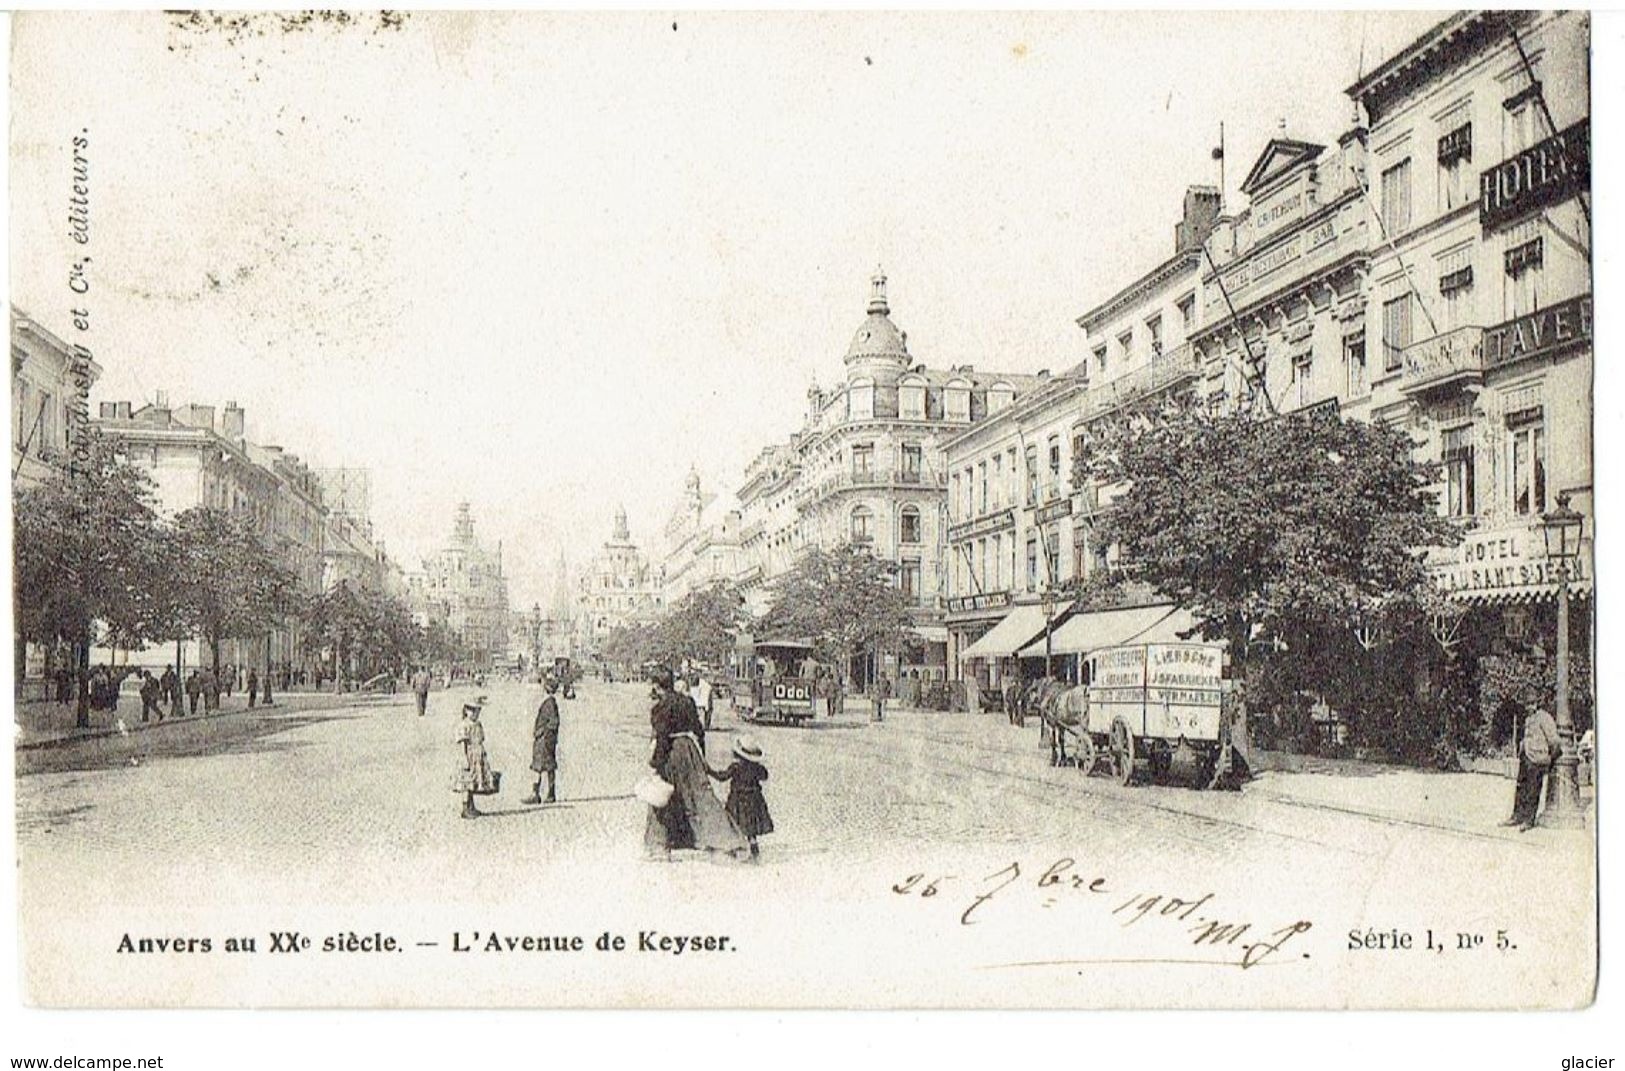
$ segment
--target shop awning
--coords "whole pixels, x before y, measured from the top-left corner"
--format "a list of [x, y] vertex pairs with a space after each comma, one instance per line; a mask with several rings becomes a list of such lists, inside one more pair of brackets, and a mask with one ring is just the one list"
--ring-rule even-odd
[[1042, 635], [1046, 626], [1045, 614], [1041, 605], [1024, 605], [1015, 607], [985, 634], [959, 654], [961, 659], [1010, 657], [1031, 641], [1035, 635]]
[[[1553, 584], [1521, 585], [1484, 590], [1451, 592], [1449, 597], [1454, 601], [1468, 606], [1485, 607], [1547, 603], [1555, 603], [1558, 598], [1557, 586]], [[1570, 598], [1585, 599], [1590, 597], [1592, 590], [1591, 580], [1570, 582]]]
[[[1134, 643], [1161, 643], [1180, 642], [1185, 638], [1181, 635], [1195, 627], [1195, 620], [1189, 612], [1171, 605], [1163, 605], [1107, 610], [1075, 614], [1054, 630], [1050, 645], [1053, 655], [1081, 654], [1103, 648]], [[1046, 654], [1044, 637], [1039, 637], [1019, 651], [1022, 657], [1042, 657]]]

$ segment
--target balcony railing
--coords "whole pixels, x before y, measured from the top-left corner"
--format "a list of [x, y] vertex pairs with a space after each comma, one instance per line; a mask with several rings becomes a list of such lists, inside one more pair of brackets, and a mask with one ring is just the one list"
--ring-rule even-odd
[[1085, 420], [1100, 416], [1193, 379], [1199, 375], [1198, 354], [1192, 346], [1185, 344], [1154, 358], [1152, 362], [1116, 379], [1093, 386], [1084, 394], [1081, 406], [1081, 417]]
[[852, 490], [905, 490], [909, 489], [944, 490], [948, 484], [945, 473], [922, 470], [892, 469], [886, 470], [874, 469], [865, 471], [845, 471], [833, 474], [821, 481], [803, 489], [797, 495], [797, 503], [803, 505], [836, 493]]
[[1402, 352], [1403, 368], [1400, 383], [1401, 390], [1407, 393], [1429, 390], [1458, 380], [1481, 378], [1484, 368], [1484, 328], [1466, 325], [1407, 346]]

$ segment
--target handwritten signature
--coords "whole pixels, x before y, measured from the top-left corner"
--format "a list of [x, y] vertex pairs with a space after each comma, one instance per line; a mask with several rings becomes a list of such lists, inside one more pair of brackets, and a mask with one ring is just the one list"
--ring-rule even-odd
[[[1252, 968], [1268, 962], [1291, 962], [1280, 954], [1289, 941], [1313, 929], [1310, 921], [1301, 919], [1273, 929], [1250, 919], [1232, 917], [1215, 909], [1216, 894], [1210, 891], [1194, 896], [1178, 896], [1159, 891], [1139, 890], [1125, 897], [1122, 889], [1111, 887], [1106, 877], [1081, 870], [1074, 858], [1062, 857], [1037, 874], [1036, 879], [1016, 861], [979, 879], [949, 874], [930, 876], [923, 872], [912, 874], [891, 886], [892, 894], [931, 900], [953, 887], [957, 895], [968, 881], [972, 887], [958, 922], [963, 926], [977, 925], [979, 912], [996, 899], [1011, 900], [1022, 889], [1041, 892], [1040, 904], [1047, 908], [1067, 900], [1097, 907], [1124, 928], [1163, 932], [1197, 949], [1221, 949], [1219, 958], [1135, 960], [1131, 962], [1174, 962]], [[1035, 966], [1087, 961], [1058, 960], [1041, 963], [1002, 964], [998, 966]]]

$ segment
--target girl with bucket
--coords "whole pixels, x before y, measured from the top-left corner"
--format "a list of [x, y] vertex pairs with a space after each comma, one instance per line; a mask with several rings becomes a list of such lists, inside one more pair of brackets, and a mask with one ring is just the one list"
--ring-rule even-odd
[[675, 691], [672, 670], [662, 667], [655, 673], [655, 701], [650, 714], [655, 747], [648, 765], [658, 777], [641, 781], [636, 794], [651, 806], [645, 832], [645, 849], [649, 858], [670, 860], [671, 850], [696, 848], [740, 854], [748, 844], [711, 790], [700, 742], [704, 730], [692, 698]]
[[758, 837], [774, 832], [774, 827], [761, 786], [769, 775], [762, 762], [763, 752], [750, 736], [741, 736], [733, 745], [733, 761], [722, 771], [707, 769], [711, 777], [729, 782], [730, 786], [725, 811], [748, 841], [751, 861], [759, 860]]
[[485, 746], [484, 730], [479, 720], [485, 697], [481, 696], [473, 702], [465, 704], [455, 738], [461, 749], [460, 760], [455, 771], [452, 786], [453, 790], [465, 794], [461, 817], [467, 819], [478, 817], [480, 813], [474, 805], [474, 795], [493, 795], [497, 793], [501, 776], [491, 769]]

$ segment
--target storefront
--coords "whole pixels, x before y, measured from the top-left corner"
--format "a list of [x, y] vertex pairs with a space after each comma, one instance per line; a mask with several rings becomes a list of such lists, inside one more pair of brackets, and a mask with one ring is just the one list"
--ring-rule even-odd
[[1052, 664], [1052, 675], [1073, 684], [1086, 683], [1081, 674], [1082, 655], [1104, 648], [1142, 643], [1171, 643], [1184, 641], [1196, 627], [1195, 619], [1189, 612], [1168, 604], [1075, 613], [1046, 637], [1042, 635], [1018, 651], [1020, 659], [1035, 659], [1041, 667], [1047, 652]]
[[[1010, 681], [1019, 677], [1018, 653], [1035, 639], [1041, 640], [1047, 628], [1052, 630], [1061, 626], [1070, 611], [1070, 606], [1052, 609], [1047, 619], [1044, 606], [1036, 604], [1015, 605], [996, 625], [960, 653], [961, 666], [968, 690], [998, 693]], [[972, 709], [980, 709], [973, 701]]]

